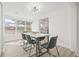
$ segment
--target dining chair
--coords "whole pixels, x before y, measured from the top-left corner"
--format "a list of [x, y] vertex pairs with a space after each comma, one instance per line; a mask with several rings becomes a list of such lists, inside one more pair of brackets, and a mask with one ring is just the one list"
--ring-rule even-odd
[[24, 33], [22, 33], [23, 44], [23, 48], [26, 49], [27, 48], [26, 44], [27, 46], [27, 40]]
[[[56, 47], [56, 50], [57, 50], [58, 55], [60, 57], [60, 55], [58, 51], [58, 48], [57, 49], [56, 42], [57, 42], [57, 38], [58, 38], [58, 36], [55, 37], [51, 37], [49, 43], [45, 43], [41, 45], [42, 46], [42, 48], [44, 48], [48, 50], [46, 51], [49, 54], [49, 56], [52, 55], [50, 52], [50, 49], [51, 49], [53, 48]], [[55, 56], [53, 55], [53, 56]]]
[[29, 51], [29, 57], [31, 52], [32, 46], [32, 44], [35, 48], [36, 41], [31, 38], [30, 35], [25, 35], [27, 40], [28, 44], [31, 44], [31, 47]]
[[22, 37], [25, 41], [26, 39], [25, 34], [22, 33]]
[[[30, 37], [28, 41], [28, 38], [26, 38], [26, 34], [22, 33], [23, 45], [24, 46], [26, 46], [22, 48], [26, 49], [28, 44], [30, 43]], [[28, 36], [28, 35], [27, 34], [27, 36]], [[32, 41], [33, 41], [33, 40], [32, 39]]]

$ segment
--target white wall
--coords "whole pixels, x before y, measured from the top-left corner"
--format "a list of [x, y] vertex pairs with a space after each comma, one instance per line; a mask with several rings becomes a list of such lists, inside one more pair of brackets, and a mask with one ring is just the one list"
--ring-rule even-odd
[[50, 20], [49, 26], [50, 28], [49, 29], [51, 37], [52, 36], [54, 36], [58, 35], [58, 40], [57, 44], [65, 47], [70, 48], [71, 46], [71, 39], [70, 41], [69, 34], [70, 34], [69, 31], [69, 24], [70, 26], [69, 21], [69, 10], [66, 9], [66, 8], [62, 8], [64, 9], [59, 10], [53, 14], [54, 13], [51, 14], [49, 18]]
[[33, 19], [32, 20], [32, 31], [39, 32], [39, 19], [35, 18]]
[[[67, 48], [70, 48], [71, 50], [76, 51], [76, 8], [75, 8], [75, 4], [73, 2], [71, 6], [71, 3], [65, 5], [65, 4], [63, 8], [61, 8], [61, 10], [59, 10], [57, 12], [51, 14], [50, 19], [52, 19], [50, 20], [50, 33], [51, 35], [58, 35], [60, 37], [58, 38], [58, 45], [64, 46], [63, 47], [67, 47]], [[72, 6], [73, 5], [73, 6]]]
[[71, 31], [70, 29], [71, 33], [71, 49], [76, 51], [74, 52], [77, 52], [77, 46], [76, 48], [77, 44], [76, 46], [77, 40], [77, 8], [76, 10], [77, 6], [76, 8], [76, 3], [70, 3], [70, 9], [71, 13], [70, 16], [71, 22], [70, 20], [71, 24], [71, 27], [70, 25]]

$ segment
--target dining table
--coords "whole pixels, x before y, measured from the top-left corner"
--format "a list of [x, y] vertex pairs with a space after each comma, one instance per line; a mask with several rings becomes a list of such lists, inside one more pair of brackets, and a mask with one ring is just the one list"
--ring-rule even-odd
[[49, 34], [38, 33], [34, 33], [28, 32], [30, 33], [25, 33], [23, 34], [29, 35], [34, 38], [36, 39], [36, 57], [39, 57], [41, 55], [39, 54], [40, 52], [39, 39], [42, 37], [47, 37], [48, 38], [47, 41], [49, 41]]

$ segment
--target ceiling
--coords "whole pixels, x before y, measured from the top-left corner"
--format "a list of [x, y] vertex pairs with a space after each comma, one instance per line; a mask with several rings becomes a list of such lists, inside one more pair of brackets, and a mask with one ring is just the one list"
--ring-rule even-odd
[[[34, 15], [38, 15], [38, 16], [47, 14], [52, 12], [52, 11], [56, 12], [55, 11], [59, 10], [64, 7], [65, 7], [66, 2], [61, 3], [63, 2], [58, 3], [60, 2], [3, 2], [3, 7], [4, 15], [10, 15], [14, 16], [15, 14], [15, 16], [27, 18], [27, 17], [30, 18], [34, 16]], [[34, 13], [32, 10], [34, 6], [38, 6], [36, 7], [40, 10], [38, 12]]]

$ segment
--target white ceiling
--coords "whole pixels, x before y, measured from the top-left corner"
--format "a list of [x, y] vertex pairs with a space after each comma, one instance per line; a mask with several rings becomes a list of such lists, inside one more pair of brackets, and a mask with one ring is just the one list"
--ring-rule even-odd
[[[35, 2], [3, 2], [3, 6], [4, 10], [3, 8], [4, 12], [4, 15], [13, 15], [21, 17], [25, 17], [25, 18], [29, 17], [29, 18], [35, 15], [44, 15], [52, 12], [52, 11], [56, 11], [61, 9], [63, 6], [64, 8], [66, 3], [65, 2], [61, 3], [63, 2], [58, 3], [60, 2], [39, 2], [41, 3]], [[39, 9], [39, 11], [35, 14], [34, 14], [32, 10], [33, 6], [37, 6]]]

